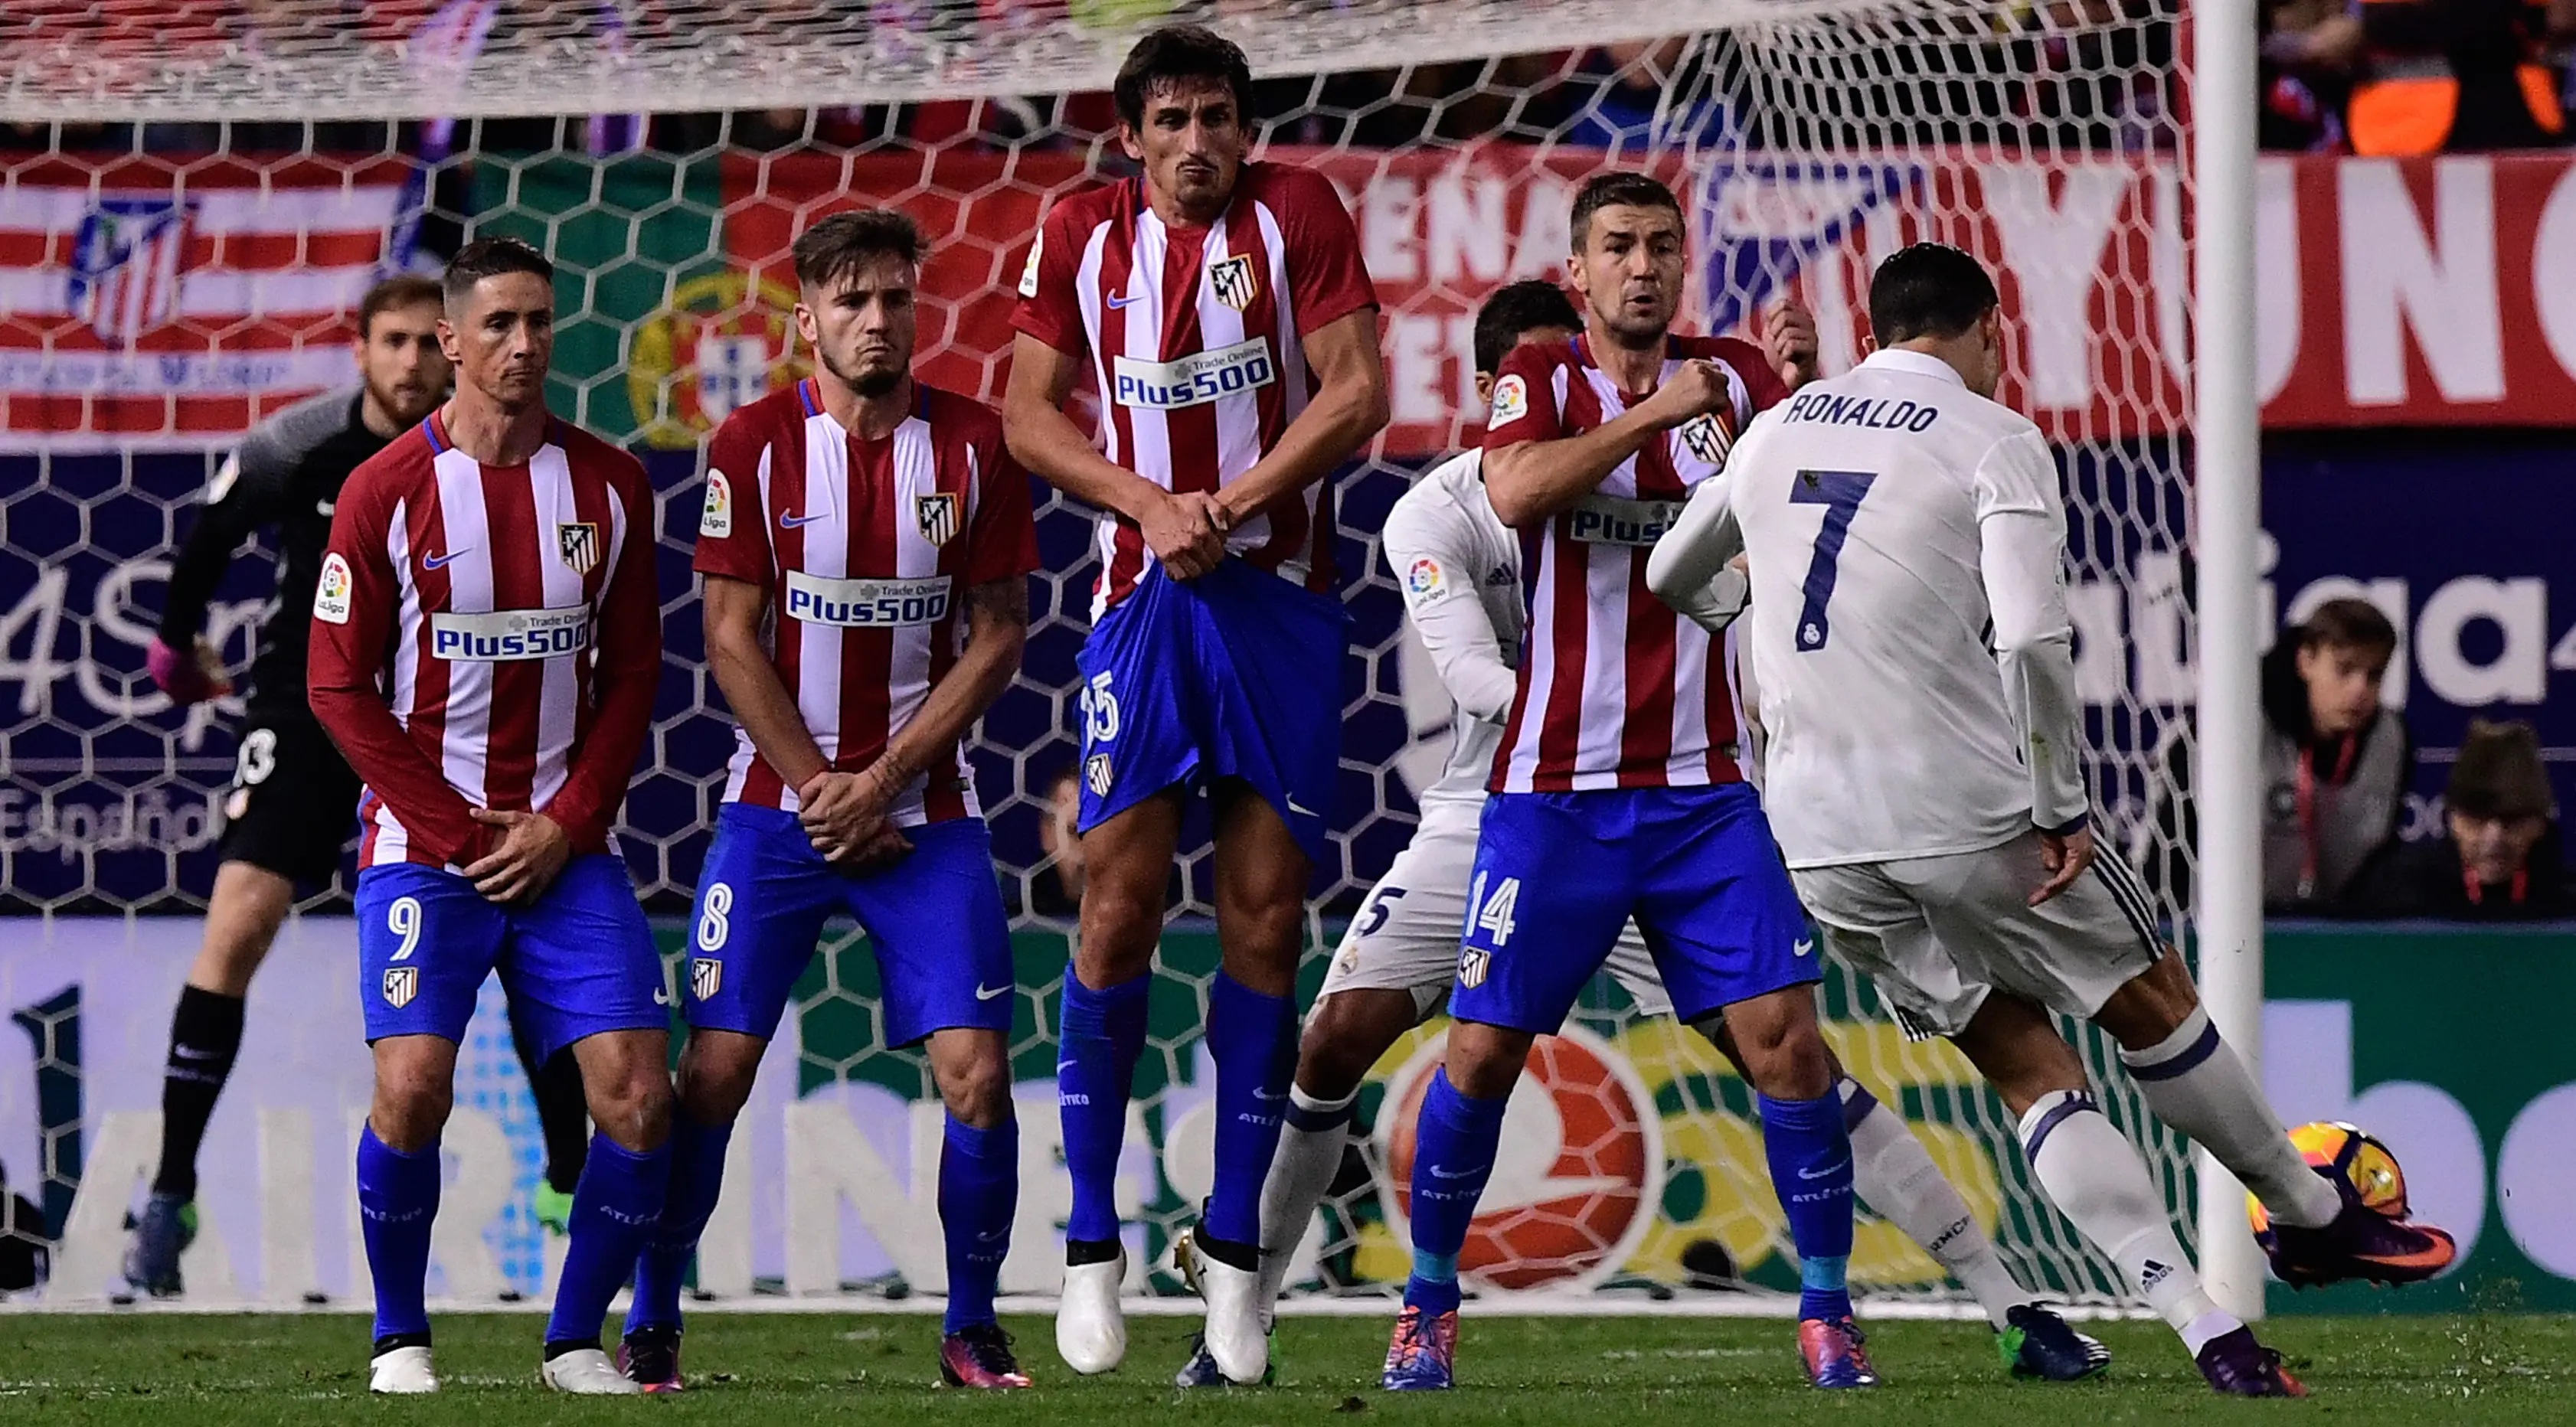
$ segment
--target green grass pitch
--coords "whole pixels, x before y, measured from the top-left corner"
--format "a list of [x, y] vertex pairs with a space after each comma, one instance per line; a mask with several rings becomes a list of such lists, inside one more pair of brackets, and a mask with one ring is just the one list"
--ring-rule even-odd
[[2206, 1391], [2170, 1334], [2151, 1322], [2095, 1325], [2119, 1358], [2108, 1379], [2069, 1387], [2014, 1384], [2004, 1377], [1982, 1324], [1887, 1321], [1872, 1332], [1872, 1351], [1888, 1385], [1868, 1393], [1819, 1394], [1802, 1385], [1789, 1324], [1765, 1320], [1469, 1318], [1461, 1349], [1462, 1389], [1442, 1396], [1395, 1397], [1374, 1386], [1388, 1324], [1375, 1318], [1287, 1319], [1277, 1335], [1277, 1387], [1182, 1394], [1166, 1384], [1186, 1349], [1189, 1319], [1136, 1318], [1127, 1368], [1101, 1379], [1077, 1380], [1054, 1358], [1045, 1319], [1009, 1320], [1040, 1386], [1005, 1398], [936, 1388], [936, 1319], [909, 1315], [700, 1315], [690, 1331], [686, 1363], [695, 1386], [676, 1399], [580, 1401], [551, 1397], [534, 1384], [539, 1319], [530, 1314], [446, 1315], [437, 1323], [439, 1364], [449, 1388], [435, 1399], [372, 1401], [365, 1394], [365, 1325], [356, 1316], [201, 1316], [146, 1313], [115, 1316], [0, 1315], [0, 1422], [153, 1424], [310, 1423], [530, 1424], [611, 1422], [646, 1413], [663, 1423], [993, 1423], [1133, 1427], [1155, 1420], [1209, 1427], [1328, 1427], [1353, 1418], [1389, 1424], [1582, 1424], [1593, 1427], [1905, 1423], [1919, 1427], [2325, 1420], [2384, 1427], [2414, 1423], [2576, 1424], [2576, 1318], [2535, 1316], [2298, 1318], [2267, 1326], [2315, 1395], [2305, 1403], [2219, 1401]]

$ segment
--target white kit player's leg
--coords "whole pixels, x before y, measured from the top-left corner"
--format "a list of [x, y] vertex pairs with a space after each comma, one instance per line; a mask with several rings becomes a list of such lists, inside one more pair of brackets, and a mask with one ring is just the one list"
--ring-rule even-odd
[[2138, 1050], [2122, 1044], [2121, 1059], [2156, 1116], [2207, 1150], [2259, 1198], [2271, 1217], [2298, 1227], [2321, 1228], [2331, 1223], [2343, 1205], [2331, 1183], [2314, 1173], [2288, 1137], [2286, 1128], [2242, 1061], [2218, 1035], [2205, 1010], [2195, 1005], [2171, 1034]]
[[2167, 1210], [2133, 1144], [2112, 1125], [2086, 1090], [2059, 1090], [2039, 1098], [2021, 1118], [2017, 1134], [2045, 1193], [2087, 1239], [2113, 1260], [2153, 1310], [2178, 1333], [2195, 1356], [2211, 1341], [2244, 1325], [2215, 1305], [2177, 1239]]
[[1997, 1330], [2008, 1330], [2013, 1310], [2037, 1300], [2006, 1268], [1993, 1242], [1907, 1122], [1848, 1075], [1840, 1083], [1855, 1162], [1855, 1189], [1870, 1210], [1891, 1222], [1928, 1253], [1976, 1298]]

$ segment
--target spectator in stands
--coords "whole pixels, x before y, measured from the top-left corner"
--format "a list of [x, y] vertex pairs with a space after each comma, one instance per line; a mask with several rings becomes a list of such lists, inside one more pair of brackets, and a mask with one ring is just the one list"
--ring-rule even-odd
[[2567, 142], [2569, 133], [2555, 77], [2542, 51], [2551, 27], [2570, 23], [2565, 0], [2363, 0], [2357, 5], [2366, 50], [2349, 102], [2346, 122], [2353, 152], [2372, 157], [2547, 147]]
[[2363, 22], [2338, 0], [2267, 0], [2263, 7], [2263, 36], [2259, 61], [2262, 95], [2258, 121], [2261, 148], [2271, 150], [2333, 151], [2343, 147], [2343, 111], [2349, 94], [2352, 72], [2362, 53]]
[[2430, 918], [2459, 921], [2524, 921], [2576, 919], [2576, 892], [2571, 892], [2550, 789], [2536, 734], [2528, 723], [2473, 721], [2444, 795], [2449, 836], [2392, 848], [2357, 877], [2351, 907], [2364, 916]]
[[1724, 104], [1707, 96], [1705, 39], [1674, 37], [1606, 45], [1593, 51], [1569, 85], [1578, 93], [1591, 87], [1589, 102], [1581, 102], [1562, 136], [1567, 143], [1611, 150], [1613, 162], [1635, 162], [1644, 154], [1689, 144], [1720, 146], [1740, 137]]
[[[2264, 659], [2262, 687], [2266, 728], [2261, 761], [2265, 802], [2263, 867], [2266, 909], [2276, 912], [2323, 911], [2335, 906], [2362, 867], [2393, 838], [2416, 754], [2403, 717], [2381, 703], [2382, 683], [2396, 648], [2397, 634], [2385, 615], [2363, 599], [2334, 599], [2322, 604]], [[2188, 856], [2197, 839], [2186, 737], [2178, 727], [2159, 752], [2159, 795], [2141, 871], [2174, 901], [2189, 901]]]

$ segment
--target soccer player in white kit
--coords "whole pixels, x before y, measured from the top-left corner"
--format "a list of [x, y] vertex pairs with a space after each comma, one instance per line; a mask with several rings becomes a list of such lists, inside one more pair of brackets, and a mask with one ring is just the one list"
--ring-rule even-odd
[[2345, 1178], [2307, 1166], [2249, 1073], [2212, 1026], [2180, 957], [2167, 954], [2146, 899], [2117, 858], [2095, 860], [2063, 581], [2066, 523], [2055, 460], [2034, 424], [1991, 399], [2004, 370], [1999, 295], [1977, 261], [1955, 248], [1922, 243], [1894, 255], [1874, 274], [1869, 309], [1878, 350], [1850, 374], [1810, 385], [1748, 427], [1722, 477], [1702, 484], [1649, 562], [1649, 587], [1704, 627], [1721, 627], [1739, 607], [1727, 563], [1746, 553], [1752, 580], [1750, 651], [1763, 704], [1766, 805], [1798, 892], [1835, 954], [1872, 978], [1912, 1035], [1953, 1039], [2020, 1118], [2020, 1138], [2043, 1189], [2181, 1335], [2213, 1389], [2238, 1396], [2301, 1396], [2305, 1389], [2200, 1286], [2138, 1152], [2097, 1108], [2081, 1061], [2048, 1021], [2049, 1011], [2095, 1020], [2112, 1037], [2149, 1107], [2217, 1157], [2264, 1202], [2275, 1228], [2264, 1245], [2288, 1282], [2426, 1279], [2456, 1256], [2448, 1234], [2370, 1212]]
[[[1451, 753], [1439, 779], [1419, 793], [1420, 820], [1413, 838], [1371, 890], [1336, 950], [1305, 1027], [1282, 1140], [1266, 1181], [1262, 1208], [1264, 1304], [1276, 1303], [1298, 1247], [1340, 1165], [1357, 1095], [1370, 1067], [1406, 1032], [1438, 1012], [1454, 983], [1481, 813], [1525, 632], [1519, 538], [1496, 517], [1482, 487], [1481, 450], [1471, 449], [1430, 470], [1393, 506], [1381, 530], [1381, 549], [1405, 599], [1407, 616], [1455, 704]], [[2004, 1266], [1992, 1242], [1903, 1119], [1847, 1074], [1837, 1077], [1855, 1152], [1856, 1187], [1863, 1200], [1921, 1244], [1976, 1296], [1997, 1329], [2004, 1363], [2017, 1376], [2073, 1381], [2106, 1368], [2109, 1351], [2036, 1302]], [[1475, 329], [1477, 395], [1485, 402], [1503, 358], [1517, 345], [1571, 341], [1582, 320], [1558, 284], [1536, 278], [1504, 287], [1482, 305]], [[1642, 937], [1631, 924], [1605, 967], [1647, 1016], [1672, 1010]], [[1767, 325], [1774, 357], [1787, 367], [1813, 360], [1813, 321], [1801, 310], [1783, 310]], [[1737, 1055], [1721, 1017], [1693, 1024], [1732, 1061]], [[1213, 1365], [1196, 1358], [1178, 1379], [1182, 1386], [1213, 1385]]]

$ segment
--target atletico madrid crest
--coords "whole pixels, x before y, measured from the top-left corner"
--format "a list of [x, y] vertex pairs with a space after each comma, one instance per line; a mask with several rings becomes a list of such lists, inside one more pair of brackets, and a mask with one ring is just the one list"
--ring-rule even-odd
[[694, 1001], [704, 1003], [714, 998], [721, 988], [723, 968], [721, 961], [710, 957], [696, 957], [691, 962], [691, 996]]
[[382, 993], [385, 1002], [398, 1009], [406, 1006], [417, 996], [419, 967], [406, 965], [387, 968], [383, 974]]
[[942, 546], [955, 535], [958, 527], [958, 496], [953, 493], [938, 493], [916, 497], [916, 523], [922, 537], [933, 546]]
[[1732, 437], [1725, 424], [1714, 414], [1703, 414], [1682, 425], [1680, 433], [1684, 443], [1694, 457], [1711, 466], [1723, 466], [1731, 449]]
[[1208, 285], [1219, 302], [1239, 312], [1247, 309], [1259, 297], [1260, 285], [1250, 254], [1228, 257], [1208, 268]]
[[577, 575], [587, 575], [598, 563], [600, 551], [597, 524], [590, 522], [560, 523], [557, 528], [559, 555], [564, 564]]

